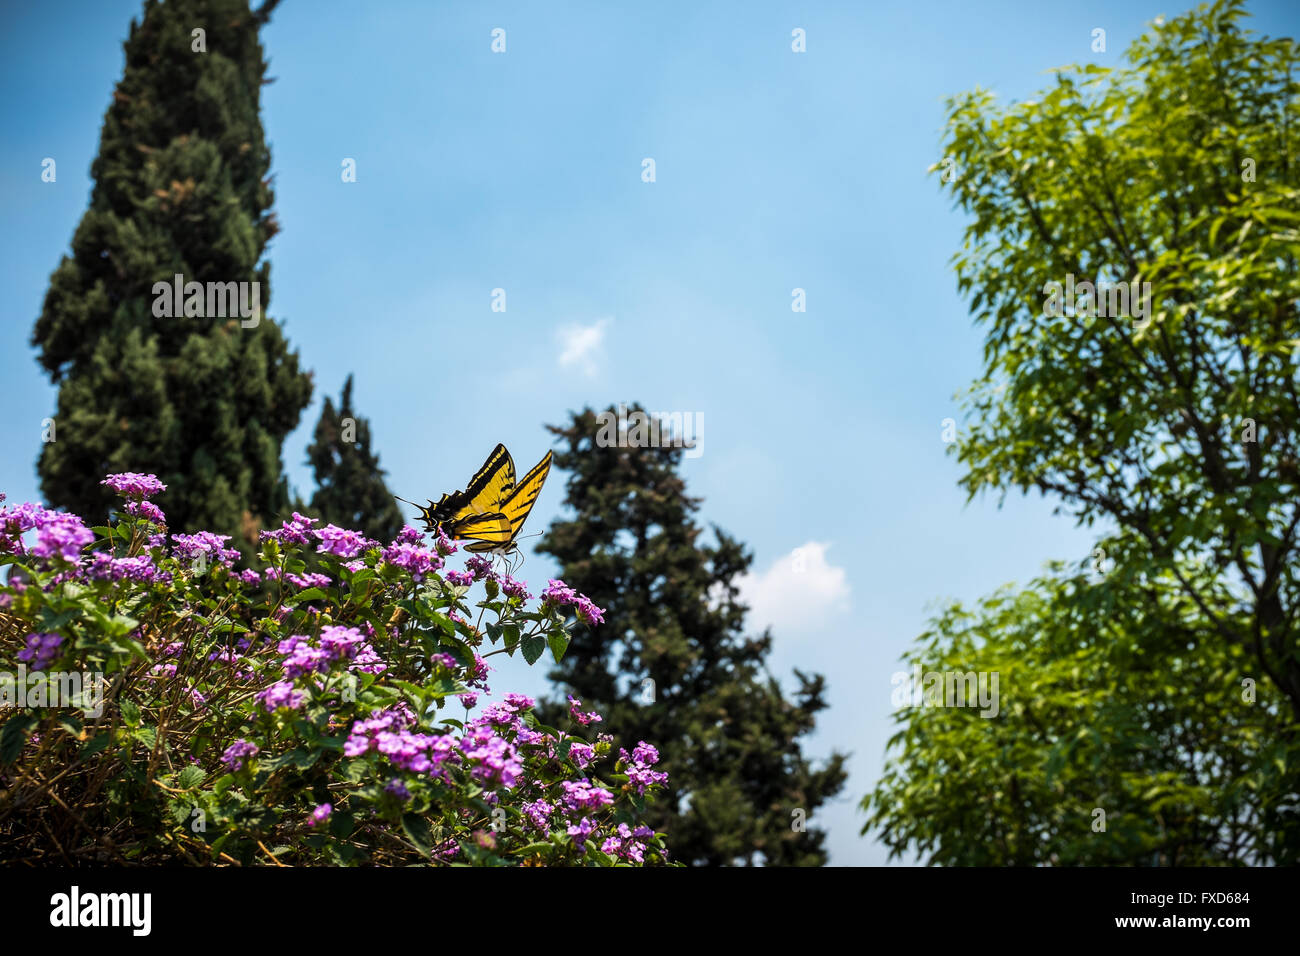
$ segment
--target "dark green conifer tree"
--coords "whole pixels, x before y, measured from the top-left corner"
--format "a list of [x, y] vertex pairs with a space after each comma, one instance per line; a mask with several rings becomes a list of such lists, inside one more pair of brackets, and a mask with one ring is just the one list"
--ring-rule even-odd
[[[163, 503], [175, 532], [205, 528], [234, 535], [245, 544], [289, 504], [280, 447], [310, 399], [311, 383], [277, 324], [265, 315], [270, 293], [266, 245], [277, 230], [268, 175], [270, 157], [260, 121], [259, 101], [266, 68], [258, 33], [276, 0], [250, 11], [247, 0], [147, 0], [141, 21], [133, 21], [125, 47], [125, 68], [104, 120], [90, 205], [74, 234], [71, 252], [55, 270], [32, 337], [42, 364], [58, 387], [55, 440], [43, 446], [38, 468], [47, 501], [94, 518], [105, 516], [113, 497], [97, 484], [108, 471], [155, 472], [170, 486]], [[201, 315], [175, 313], [158, 293], [176, 277], [204, 284]], [[223, 284], [219, 295], [207, 296], [208, 283], [255, 283], [261, 314], [245, 318]], [[251, 312], [254, 286], [242, 285]]]
[[[580, 628], [551, 677], [589, 708], [600, 711], [609, 728], [623, 741], [648, 741], [660, 748], [662, 769], [669, 773], [668, 791], [653, 804], [651, 819], [679, 861], [694, 865], [820, 865], [826, 862], [825, 832], [810, 825], [816, 809], [841, 790], [846, 777], [843, 755], [835, 754], [819, 769], [802, 754], [801, 741], [815, 726], [815, 715], [825, 707], [823, 677], [794, 671], [799, 687], [791, 701], [765, 667], [772, 635], [745, 636], [745, 607], [738, 602], [737, 581], [753, 560], [740, 542], [714, 527], [715, 544], [703, 543], [694, 516], [700, 500], [689, 497], [678, 471], [681, 447], [599, 447], [597, 414], [586, 408], [565, 426], [549, 428], [562, 441], [554, 465], [569, 473], [565, 501], [576, 514], [552, 524], [538, 549], [558, 560], [560, 578], [607, 610], [605, 623], [593, 629]], [[549, 723], [568, 727], [565, 704], [550, 704], [542, 714]]]
[[309, 506], [316, 517], [344, 528], [361, 531], [369, 537], [387, 543], [393, 539], [404, 523], [403, 516], [385, 482], [378, 458], [371, 450], [369, 421], [355, 415], [352, 403], [353, 377], [348, 375], [337, 411], [330, 397], [326, 397], [313, 442], [308, 448], [308, 459], [313, 468], [317, 487]]

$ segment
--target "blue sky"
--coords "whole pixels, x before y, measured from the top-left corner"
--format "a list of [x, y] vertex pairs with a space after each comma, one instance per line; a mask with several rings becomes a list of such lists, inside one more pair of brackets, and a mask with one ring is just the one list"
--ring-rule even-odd
[[[650, 408], [703, 413], [703, 454], [682, 466], [691, 493], [705, 498], [700, 517], [742, 538], [754, 549], [753, 620], [775, 627], [774, 672], [798, 667], [828, 674], [830, 705], [809, 749], [852, 751], [851, 778], [840, 800], [812, 819], [829, 828], [832, 864], [884, 864], [885, 849], [859, 833], [858, 801], [878, 776], [890, 724], [890, 676], [936, 600], [969, 599], [1036, 574], [1047, 559], [1083, 559], [1092, 539], [1038, 498], [965, 502], [939, 423], [957, 412], [953, 396], [978, 374], [981, 342], [948, 268], [964, 224], [925, 169], [939, 159], [944, 97], [979, 85], [1019, 100], [1046, 86], [1052, 66], [1091, 61], [1110, 66], [1150, 19], [1186, 10], [1115, 0], [1051, 3], [807, 3], [693, 4], [357, 3], [285, 0], [262, 36], [275, 80], [262, 95], [282, 232], [273, 240], [270, 309], [316, 377], [316, 397], [284, 449], [291, 481], [310, 493], [304, 450], [325, 393], [336, 395], [349, 371], [394, 492], [419, 500], [460, 485], [499, 440], [525, 469], [549, 447], [542, 425], [564, 421], [568, 410], [634, 400]], [[39, 500], [33, 462], [56, 397], [27, 343], [49, 279], [85, 208], [103, 115], [123, 65], [121, 46], [138, 1], [14, 6], [0, 42], [0, 189], [5, 227], [0, 235], [0, 368], [8, 407], [0, 420], [0, 488], [14, 501]], [[496, 674], [495, 691], [545, 692], [544, 668], [511, 662]], [[1295, 11], [1284, 1], [1250, 4], [1256, 31], [1294, 34]], [[553, 476], [529, 523], [536, 531], [558, 513], [563, 483]], [[534, 555], [520, 575], [539, 587], [554, 568]], [[792, 549], [806, 547], [807, 572], [790, 574]], [[57, 159], [57, 183], [40, 181], [42, 158]], [[357, 183], [341, 182], [342, 159], [356, 159]], [[1091, 51], [1093, 28], [1107, 30], [1107, 53]], [[807, 53], [791, 52], [793, 28], [806, 30]], [[791, 312], [793, 288], [806, 289], [807, 312]], [[492, 29], [506, 30], [506, 53], [490, 51]], [[494, 288], [506, 290], [507, 312], [490, 311]], [[645, 157], [656, 160], [656, 182], [641, 179]]]

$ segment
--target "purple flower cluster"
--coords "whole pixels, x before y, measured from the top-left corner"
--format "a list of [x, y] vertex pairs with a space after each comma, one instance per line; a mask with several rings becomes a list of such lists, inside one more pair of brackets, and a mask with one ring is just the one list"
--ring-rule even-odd
[[274, 531], [262, 531], [259, 536], [262, 541], [273, 540], [283, 545], [306, 545], [320, 533], [312, 527], [318, 519], [309, 518], [294, 511], [291, 520], [283, 522], [280, 530]]
[[79, 558], [81, 550], [94, 540], [94, 536], [79, 517], [63, 512], [46, 511], [37, 526], [37, 543], [31, 547], [31, 553], [37, 556], [47, 558], [59, 557], [68, 562], [76, 562]]
[[664, 783], [668, 778], [668, 774], [650, 769], [660, 760], [657, 749], [641, 740], [630, 756], [625, 749], [620, 749], [621, 760], [627, 764], [626, 772], [629, 778], [629, 783], [635, 788], [638, 795], [644, 794], [648, 787]]
[[272, 567], [266, 569], [263, 576], [268, 581], [284, 581], [301, 591], [312, 587], [324, 589], [329, 587], [334, 583], [329, 576], [319, 573], [309, 573], [302, 575], [282, 572], [280, 568]]
[[633, 830], [625, 823], [620, 823], [614, 834], [605, 840], [601, 847], [603, 852], [640, 864], [644, 862], [645, 844], [640, 839], [653, 836], [655, 831], [641, 824]]
[[292, 710], [298, 710], [306, 700], [306, 693], [297, 689], [291, 680], [283, 680], [269, 686], [258, 693], [255, 698], [269, 713], [283, 707]]
[[543, 610], [569, 606], [573, 606], [577, 617], [590, 626], [603, 623], [605, 610], [598, 607], [588, 598], [565, 584], [562, 580], [550, 579], [542, 595]]
[[511, 742], [496, 734], [486, 718], [479, 718], [467, 724], [467, 731], [459, 743], [459, 749], [466, 764], [472, 766], [471, 776], [489, 786], [501, 786], [508, 789], [515, 786], [523, 772], [523, 760]]
[[518, 581], [507, 575], [501, 583], [501, 589], [508, 597], [515, 598], [525, 601], [531, 598], [532, 595], [528, 592], [524, 583]]
[[486, 578], [491, 579], [495, 579], [495, 574], [492, 569], [492, 564], [490, 560], [480, 555], [473, 555], [466, 562], [466, 571], [472, 575], [475, 581]]
[[167, 487], [154, 474], [144, 474], [127, 472], [107, 475], [99, 484], [107, 486], [120, 496], [136, 500], [140, 500], [151, 497], [165, 491]]
[[382, 556], [384, 562], [407, 571], [418, 584], [429, 574], [440, 569], [443, 564], [442, 558], [436, 553], [425, 550], [419, 546], [395, 541], [383, 551]]
[[220, 759], [231, 771], [238, 771], [244, 767], [246, 759], [255, 756], [260, 752], [260, 748], [247, 740], [239, 739], [227, 748]]
[[230, 535], [220, 535], [205, 531], [201, 531], [193, 534], [172, 534], [173, 553], [176, 558], [182, 561], [202, 560], [207, 563], [216, 563], [229, 564], [240, 557], [239, 551], [224, 547], [230, 539]]
[[286, 657], [282, 663], [285, 676], [291, 679], [312, 673], [326, 673], [333, 663], [344, 660], [351, 661], [366, 642], [359, 629], [340, 626], [330, 626], [323, 629], [319, 638], [319, 646], [313, 646], [309, 638], [303, 635], [292, 635], [279, 642], [276, 649]]
[[471, 573], [452, 570], [447, 572], [444, 576], [447, 581], [454, 586], [463, 587], [467, 587], [473, 583], [475, 579]]
[[584, 713], [580, 710], [582, 701], [570, 695], [568, 696], [570, 717], [580, 725], [586, 726], [596, 722], [601, 722], [604, 718], [597, 712], [593, 711]]
[[394, 539], [393, 544], [403, 544], [420, 545], [423, 540], [423, 533], [412, 526], [408, 524], [403, 526]]
[[332, 812], [332, 805], [328, 803], [324, 803], [317, 806], [312, 812], [307, 822], [307, 826], [315, 826], [325, 822], [330, 816]]
[[614, 797], [612, 793], [602, 787], [592, 784], [588, 778], [584, 778], [578, 781], [562, 781], [563, 794], [562, 801], [565, 807], [571, 811], [587, 811], [596, 810], [613, 803]]
[[[414, 733], [407, 731], [391, 732], [383, 731], [368, 741], [366, 749], [374, 749], [387, 757], [394, 766], [411, 772], [438, 775], [444, 772], [440, 766], [452, 756], [454, 744], [451, 736]], [[355, 733], [345, 745], [345, 755], [357, 757], [356, 747], [360, 745]]]
[[159, 507], [152, 502], [132, 500], [127, 503], [125, 510], [131, 515], [144, 518], [149, 521], [161, 525], [166, 523], [166, 516]]
[[63, 641], [62, 636], [52, 633], [29, 633], [25, 639], [25, 647], [16, 655], [18, 660], [32, 663], [32, 670], [43, 670], [58, 657], [59, 648]]
[[142, 555], [124, 558], [116, 558], [105, 552], [95, 552], [90, 557], [90, 561], [85, 570], [86, 575], [92, 579], [118, 581], [126, 580], [142, 583], [151, 583], [155, 581], [170, 581], [171, 575], [165, 572], [160, 572], [149, 555]]
[[377, 542], [373, 542], [358, 532], [338, 527], [332, 524], [328, 524], [317, 532], [320, 538], [319, 553], [331, 554], [344, 559], [358, 558], [367, 548], [379, 546]]

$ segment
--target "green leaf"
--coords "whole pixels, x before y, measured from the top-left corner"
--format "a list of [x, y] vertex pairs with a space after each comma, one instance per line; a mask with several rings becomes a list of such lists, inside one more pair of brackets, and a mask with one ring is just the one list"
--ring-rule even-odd
[[195, 765], [189, 765], [182, 769], [178, 776], [178, 787], [181, 789], [187, 789], [197, 788], [202, 782], [206, 775], [200, 767]]
[[547, 643], [552, 653], [554, 661], [559, 662], [563, 657], [569, 645], [571, 639], [568, 633], [561, 628], [554, 628], [548, 634], [547, 639]]
[[27, 732], [39, 723], [39, 719], [33, 714], [20, 712], [9, 717], [0, 729], [0, 764], [8, 764], [16, 760], [27, 739]]
[[429, 822], [422, 816], [412, 813], [405, 813], [402, 818], [402, 829], [408, 838], [426, 857], [432, 855], [433, 843]]
[[521, 646], [522, 653], [528, 664], [532, 665], [540, 658], [547, 648], [547, 639], [539, 634], [533, 634], [523, 639]]

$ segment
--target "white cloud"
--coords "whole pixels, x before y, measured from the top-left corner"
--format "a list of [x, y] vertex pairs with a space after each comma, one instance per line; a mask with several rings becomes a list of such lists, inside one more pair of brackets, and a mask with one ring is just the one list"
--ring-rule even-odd
[[829, 543], [811, 541], [783, 556], [764, 572], [746, 574], [738, 579], [739, 600], [749, 606], [748, 627], [756, 631], [770, 626], [777, 637], [801, 635], [823, 624], [832, 616], [847, 609], [850, 590], [844, 570], [825, 561]]
[[561, 344], [559, 363], [562, 367], [579, 367], [585, 375], [591, 376], [595, 373], [599, 354], [606, 328], [613, 322], [611, 318], [601, 318], [591, 325], [570, 324], [560, 328], [557, 334]]

